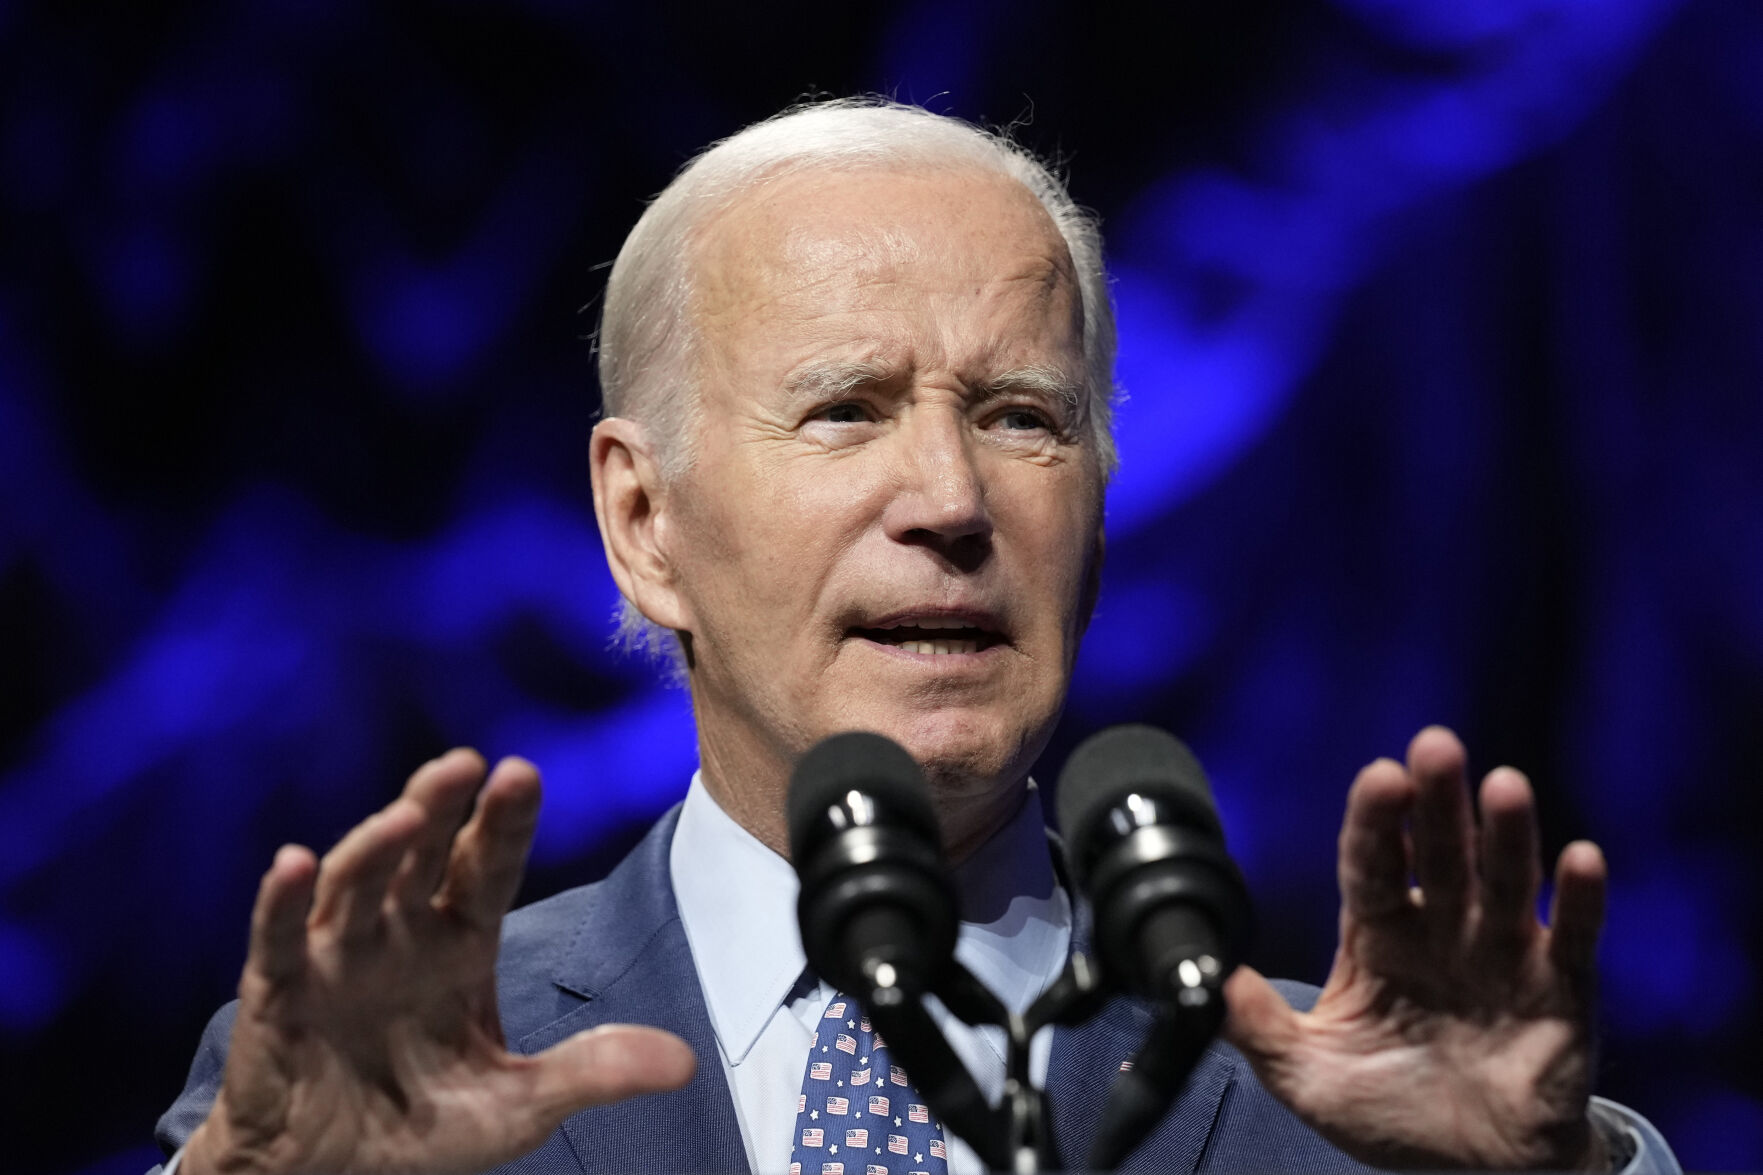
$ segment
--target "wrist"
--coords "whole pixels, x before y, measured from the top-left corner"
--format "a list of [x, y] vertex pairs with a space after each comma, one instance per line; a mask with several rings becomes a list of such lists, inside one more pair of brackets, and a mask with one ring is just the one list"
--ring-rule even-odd
[[219, 1169], [210, 1155], [213, 1133], [207, 1121], [197, 1127], [184, 1144], [179, 1156], [178, 1175], [219, 1175]]
[[209, 1117], [191, 1134], [182, 1151], [178, 1175], [272, 1175], [273, 1169], [247, 1148], [239, 1146], [231, 1140], [221, 1103], [217, 1103]]

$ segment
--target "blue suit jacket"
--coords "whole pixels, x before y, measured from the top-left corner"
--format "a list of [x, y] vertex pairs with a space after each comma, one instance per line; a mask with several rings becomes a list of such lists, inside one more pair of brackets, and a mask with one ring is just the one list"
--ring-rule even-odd
[[[498, 966], [499, 1001], [506, 1037], [513, 1050], [531, 1054], [600, 1023], [632, 1022], [659, 1026], [682, 1036], [700, 1059], [696, 1075], [684, 1089], [582, 1111], [569, 1119], [536, 1150], [498, 1170], [512, 1175], [626, 1175], [633, 1172], [746, 1172], [748, 1163], [729, 1089], [670, 883], [669, 850], [678, 810], [669, 813], [606, 879], [517, 910], [507, 918]], [[1198, 1065], [1181, 1097], [1152, 1136], [1119, 1167], [1122, 1172], [1367, 1171], [1324, 1141], [1264, 1092], [1236, 1051], [1216, 1043]], [[1118, 999], [1082, 1027], [1056, 1030], [1048, 1078], [1056, 1136], [1068, 1168], [1083, 1164], [1114, 1074], [1142, 1042], [1151, 1014], [1132, 1000]], [[210, 1021], [182, 1095], [159, 1122], [157, 1135], [170, 1154], [206, 1116], [218, 1088], [235, 1008], [230, 1004]], [[1315, 990], [1288, 983], [1281, 988], [1293, 1003], [1308, 1007]]]

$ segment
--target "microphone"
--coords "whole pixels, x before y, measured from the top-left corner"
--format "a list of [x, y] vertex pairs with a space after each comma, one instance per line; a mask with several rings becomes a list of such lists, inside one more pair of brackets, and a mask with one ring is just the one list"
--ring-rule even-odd
[[792, 775], [787, 804], [791, 857], [801, 883], [797, 914], [806, 958], [819, 976], [859, 999], [945, 1127], [967, 1139], [991, 1169], [1003, 1169], [1010, 1161], [998, 1118], [925, 1009], [922, 995], [961, 992], [971, 979], [953, 958], [958, 928], [957, 896], [942, 855], [939, 828], [919, 766], [900, 745], [874, 733], [850, 732], [826, 738], [803, 755]]
[[844, 991], [887, 1005], [916, 1000], [939, 981], [952, 960], [958, 925], [956, 894], [941, 853], [939, 826], [919, 766], [901, 746], [876, 733], [850, 732], [824, 739], [803, 756], [792, 775], [787, 804], [791, 857], [801, 881], [798, 914], [806, 956], [816, 972]]
[[1097, 949], [1106, 967], [1131, 991], [1154, 1000], [1178, 1000], [1197, 987], [1217, 985], [1238, 964], [1250, 935], [1252, 919], [1245, 882], [1225, 849], [1222, 831], [1204, 772], [1188, 748], [1172, 735], [1151, 726], [1125, 725], [1104, 730], [1084, 742], [1070, 757], [1059, 779], [1059, 814], [1074, 878], [1094, 909]]
[[1059, 811], [1074, 879], [1092, 903], [1096, 943], [1106, 970], [1130, 990], [1158, 1004], [1156, 1020], [1130, 1065], [1116, 1079], [1090, 1151], [1089, 1169], [1112, 1170], [1156, 1127], [1222, 1023], [1225, 1011], [1221, 987], [1245, 950], [1252, 921], [1246, 886], [1226, 850], [1210, 789], [1200, 765], [1185, 745], [1166, 732], [1147, 726], [1118, 726], [1093, 735], [1072, 754], [1059, 778]]

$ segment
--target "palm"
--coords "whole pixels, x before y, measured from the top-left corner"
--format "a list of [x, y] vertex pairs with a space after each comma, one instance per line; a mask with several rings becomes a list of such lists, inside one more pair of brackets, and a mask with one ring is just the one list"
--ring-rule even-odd
[[574, 1109], [647, 1090], [676, 1087], [692, 1072], [691, 1055], [682, 1042], [660, 1031], [620, 1026], [582, 1035], [531, 1058], [508, 1053], [501, 1035], [493, 974], [501, 918], [517, 887], [537, 810], [537, 779], [529, 765], [510, 759], [477, 792], [484, 765], [470, 752], [456, 752], [417, 771], [402, 798], [349, 833], [319, 866], [304, 849], [282, 849], [260, 889], [225, 1078], [214, 1110], [185, 1153], [189, 1170], [232, 1169], [267, 1172], [474, 1171], [504, 1162], [530, 1150]]
[[1604, 862], [1594, 846], [1576, 843], [1561, 855], [1551, 927], [1540, 925], [1534, 912], [1539, 876], [1537, 838], [1529, 786], [1517, 772], [1501, 768], [1484, 781], [1478, 835], [1463, 784], [1462, 748], [1448, 731], [1428, 730], [1415, 739], [1406, 768], [1385, 759], [1366, 768], [1355, 783], [1341, 837], [1341, 940], [1332, 972], [1312, 1012], [1295, 1014], [1259, 976], [1246, 969], [1230, 980], [1231, 1035], [1273, 1093], [1337, 1145], [1365, 1161], [1392, 1167], [1558, 1168], [1586, 1163], [1597, 1156], [1586, 1116], [1591, 1074], [1589, 1030], [1594, 947], [1603, 900]]

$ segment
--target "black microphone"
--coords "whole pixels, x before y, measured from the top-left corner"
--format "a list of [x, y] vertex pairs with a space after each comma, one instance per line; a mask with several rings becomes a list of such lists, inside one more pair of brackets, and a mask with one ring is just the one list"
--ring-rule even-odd
[[1059, 814], [1073, 876], [1094, 907], [1096, 947], [1107, 969], [1134, 992], [1155, 1000], [1181, 999], [1183, 991], [1221, 981], [1239, 962], [1250, 935], [1252, 920], [1246, 887], [1226, 848], [1205, 772], [1187, 747], [1170, 734], [1150, 726], [1128, 725], [1109, 728], [1087, 739], [1070, 757], [1059, 779]]
[[824, 739], [801, 758], [791, 778], [787, 809], [792, 860], [801, 881], [798, 912], [805, 954], [816, 972], [847, 993], [888, 1003], [916, 999], [936, 984], [952, 959], [958, 924], [956, 894], [942, 855], [938, 823], [919, 767], [902, 747], [881, 735], [853, 731]]
[[926, 993], [958, 992], [963, 971], [953, 958], [959, 919], [956, 893], [942, 854], [939, 828], [920, 769], [903, 747], [880, 735], [852, 731], [825, 739], [803, 755], [792, 776], [787, 805], [791, 857], [801, 882], [798, 915], [805, 955], [816, 973], [857, 998], [944, 1126], [965, 1138], [993, 1170], [1009, 1165], [1004, 1130], [974, 1081], [926, 1011], [921, 998]]
[[1069, 759], [1059, 780], [1059, 813], [1074, 878], [1093, 906], [1096, 945], [1106, 970], [1131, 991], [1157, 1002], [1159, 1011], [1147, 1039], [1114, 1083], [1087, 1162], [1091, 1170], [1112, 1170], [1157, 1125], [1222, 1023], [1225, 1011], [1221, 987], [1245, 950], [1253, 922], [1245, 884], [1226, 850], [1210, 789], [1200, 765], [1185, 745], [1166, 732], [1147, 726], [1119, 726], [1090, 737]]

